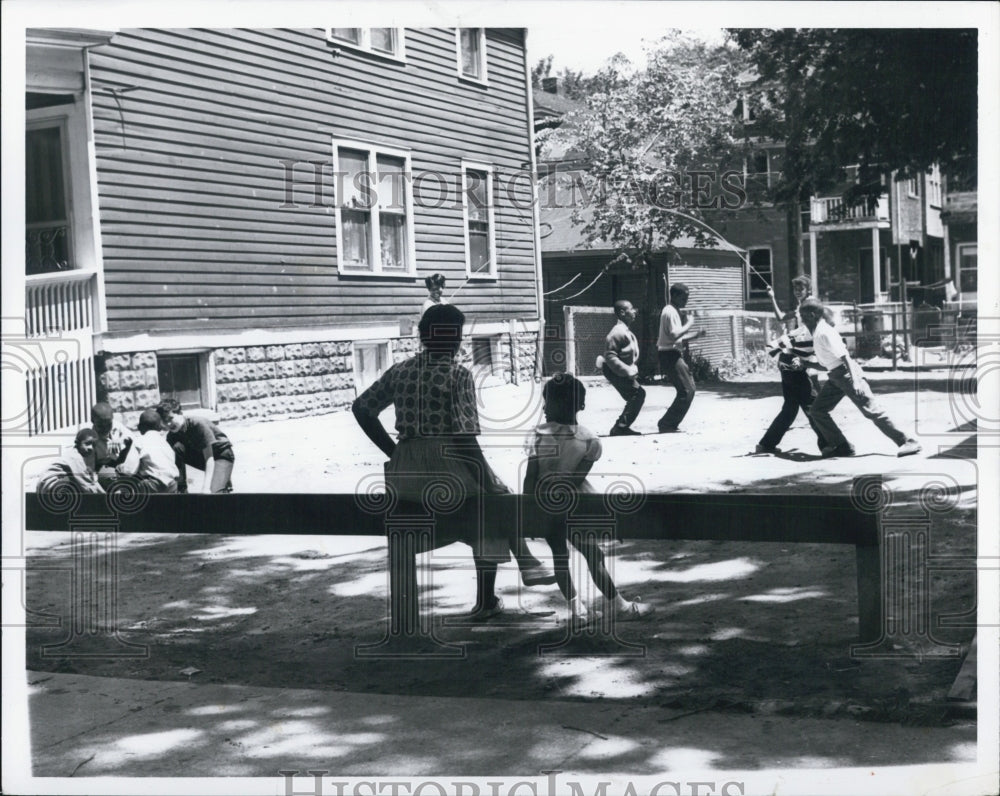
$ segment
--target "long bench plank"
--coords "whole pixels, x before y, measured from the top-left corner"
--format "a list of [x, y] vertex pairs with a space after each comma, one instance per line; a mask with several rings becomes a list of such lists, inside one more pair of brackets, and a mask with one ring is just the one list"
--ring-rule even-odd
[[[289, 534], [389, 536], [390, 626], [419, 634], [415, 552], [435, 547], [433, 532], [438, 523], [472, 522], [488, 513], [511, 518], [525, 537], [536, 536], [540, 507], [533, 498], [520, 495], [475, 497], [436, 512], [401, 503], [388, 507], [379, 496], [360, 497], [354, 494], [294, 494], [146, 495], [133, 502], [119, 495], [113, 500], [104, 495], [67, 495], [68, 505], [27, 492], [24, 505], [26, 530], [46, 531], [105, 530], [126, 533], [201, 533], [223, 535]], [[858, 590], [859, 634], [861, 642], [876, 642], [883, 628], [883, 596], [879, 517], [877, 511], [863, 509], [852, 497], [770, 492], [757, 494], [679, 494], [649, 493], [637, 496], [611, 497], [599, 494], [578, 496], [572, 512], [557, 514], [565, 522], [583, 527], [613, 529], [621, 539], [689, 540], [847, 544], [855, 546]]]

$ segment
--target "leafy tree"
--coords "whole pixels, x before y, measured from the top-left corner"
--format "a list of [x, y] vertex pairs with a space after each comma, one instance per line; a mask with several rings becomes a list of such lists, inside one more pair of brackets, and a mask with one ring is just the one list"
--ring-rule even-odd
[[[758, 110], [754, 132], [785, 143], [785, 164], [774, 198], [787, 204], [790, 217], [798, 218], [798, 204], [844, 180], [843, 167], [858, 164], [857, 182], [843, 192], [847, 204], [877, 197], [883, 190], [883, 180], [893, 172], [899, 180], [921, 173], [936, 163], [955, 181], [967, 182], [975, 176], [977, 145], [977, 31], [958, 29], [730, 29], [730, 38], [748, 55], [757, 76], [750, 88]], [[801, 247], [800, 226], [792, 229], [793, 240]], [[796, 265], [801, 272], [802, 254], [799, 247]]]
[[616, 56], [590, 80], [586, 111], [573, 115], [570, 122], [552, 134], [571, 146], [588, 164], [580, 174], [574, 219], [588, 242], [617, 247], [645, 271], [646, 289], [642, 298], [631, 297], [641, 311], [644, 356], [641, 365], [645, 373], [655, 369], [655, 331], [663, 293], [663, 270], [653, 259], [674, 254], [674, 241], [681, 236], [693, 237], [705, 246], [715, 245], [715, 239], [702, 218], [707, 205], [718, 204], [721, 198], [710, 189], [718, 187], [720, 171], [742, 150], [742, 131], [732, 111], [737, 89], [736, 78], [745, 65], [740, 52], [732, 47], [710, 46], [674, 31], [649, 52], [646, 67], [636, 71], [624, 56]]
[[553, 55], [550, 55], [545, 58], [539, 59], [531, 69], [531, 83], [533, 88], [540, 88], [542, 84], [543, 79], [551, 76]]

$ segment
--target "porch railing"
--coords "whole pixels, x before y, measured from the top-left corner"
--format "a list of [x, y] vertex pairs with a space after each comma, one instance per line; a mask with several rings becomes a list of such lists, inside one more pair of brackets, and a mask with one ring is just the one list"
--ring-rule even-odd
[[811, 223], [816, 224], [838, 223], [848, 221], [856, 221], [889, 220], [888, 209], [888, 204], [885, 197], [880, 197], [876, 200], [869, 199], [854, 205], [846, 205], [840, 197], [819, 197], [811, 199]]
[[26, 287], [26, 329], [29, 337], [49, 336], [66, 332], [92, 330], [94, 317], [94, 274], [90, 272], [75, 273], [71, 271], [52, 275], [29, 278]]
[[96, 399], [96, 383], [93, 348], [95, 276], [93, 272], [69, 272], [29, 277], [26, 284], [25, 326], [28, 345], [34, 346], [31, 364], [25, 370], [26, 430], [29, 436], [69, 431], [88, 421], [91, 407]]

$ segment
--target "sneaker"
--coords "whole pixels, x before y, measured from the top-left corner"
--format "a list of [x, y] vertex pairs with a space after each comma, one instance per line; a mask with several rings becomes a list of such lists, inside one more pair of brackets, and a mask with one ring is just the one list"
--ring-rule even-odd
[[479, 622], [488, 620], [503, 613], [503, 601], [497, 596], [489, 607], [482, 607], [474, 608], [467, 616], [469, 620]]
[[639, 621], [649, 617], [655, 612], [652, 606], [638, 601], [632, 601], [626, 609], [617, 611], [615, 617], [617, 621], [622, 622]]
[[572, 628], [579, 630], [596, 627], [601, 621], [603, 617], [602, 613], [598, 611], [589, 611], [584, 613], [571, 613], [569, 619], [569, 623]]
[[918, 454], [922, 449], [921, 445], [916, 441], [912, 439], [908, 439], [898, 448], [897, 457], [901, 457]]
[[850, 457], [855, 455], [855, 449], [848, 442], [837, 446], [827, 446], [820, 451], [823, 458], [846, 457]]
[[548, 565], [541, 563], [534, 566], [525, 568], [520, 570], [522, 583], [527, 587], [553, 584], [557, 582], [554, 572]]
[[658, 425], [658, 432], [662, 434], [663, 433], [679, 433], [680, 431], [677, 426], [672, 426]]
[[780, 450], [775, 446], [766, 446], [761, 444], [757, 444], [755, 448], [755, 454], [765, 454], [776, 453]]
[[637, 436], [642, 434], [628, 427], [617, 424], [615, 424], [609, 432], [609, 436]]

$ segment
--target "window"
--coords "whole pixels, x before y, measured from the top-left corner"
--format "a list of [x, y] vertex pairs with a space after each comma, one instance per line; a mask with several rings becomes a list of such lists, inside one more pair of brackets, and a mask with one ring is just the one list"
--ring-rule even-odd
[[748, 250], [749, 262], [749, 288], [751, 297], [756, 297], [767, 294], [767, 287], [773, 283], [771, 248], [752, 248]]
[[359, 395], [380, 377], [387, 368], [389, 359], [387, 342], [366, 342], [354, 344], [354, 370], [356, 391]]
[[180, 355], [157, 355], [158, 380], [161, 398], [175, 398], [184, 409], [206, 406], [202, 389], [202, 356], [198, 354], [184, 354]]
[[964, 294], [977, 293], [978, 257], [978, 243], [959, 244], [957, 248], [958, 282], [960, 292]]
[[28, 277], [64, 273], [68, 271], [93, 271], [97, 269], [95, 234], [96, 228], [92, 202], [84, 103], [74, 101], [73, 95], [26, 92], [25, 161], [25, 272]]
[[345, 45], [349, 47], [400, 60], [405, 58], [403, 28], [329, 28], [326, 33], [329, 42], [339, 45]]
[[456, 38], [458, 57], [458, 71], [460, 76], [483, 83], [487, 82], [485, 28], [457, 28], [456, 33]]
[[342, 273], [393, 275], [409, 276], [415, 273], [410, 159], [408, 153], [352, 143], [334, 143], [334, 169], [337, 181], [336, 217], [339, 267]]
[[477, 376], [488, 375], [502, 376], [503, 365], [502, 336], [484, 336], [471, 338], [472, 356], [472, 370]]
[[474, 278], [496, 278], [496, 262], [494, 216], [492, 199], [493, 193], [492, 169], [488, 166], [463, 162], [462, 167], [464, 189], [463, 194], [463, 207], [465, 223], [466, 263], [467, 275]]
[[67, 196], [67, 174], [64, 125], [58, 122], [27, 128], [25, 156], [26, 162], [25, 180], [26, 202], [26, 275], [32, 275], [64, 271], [72, 268], [71, 225]]
[[734, 111], [734, 115], [745, 122], [753, 122], [756, 118], [756, 114], [754, 105], [749, 99], [749, 95], [744, 92], [737, 100]]
[[771, 173], [766, 150], [760, 150], [751, 153], [749, 157], [743, 159], [743, 170], [744, 184], [749, 192], [760, 191], [771, 187]]
[[920, 183], [919, 176], [907, 178], [906, 183], [907, 197], [919, 198], [920, 194]]
[[942, 203], [942, 190], [940, 169], [935, 165], [928, 174], [927, 181], [927, 186], [928, 202], [930, 206], [940, 208]]

